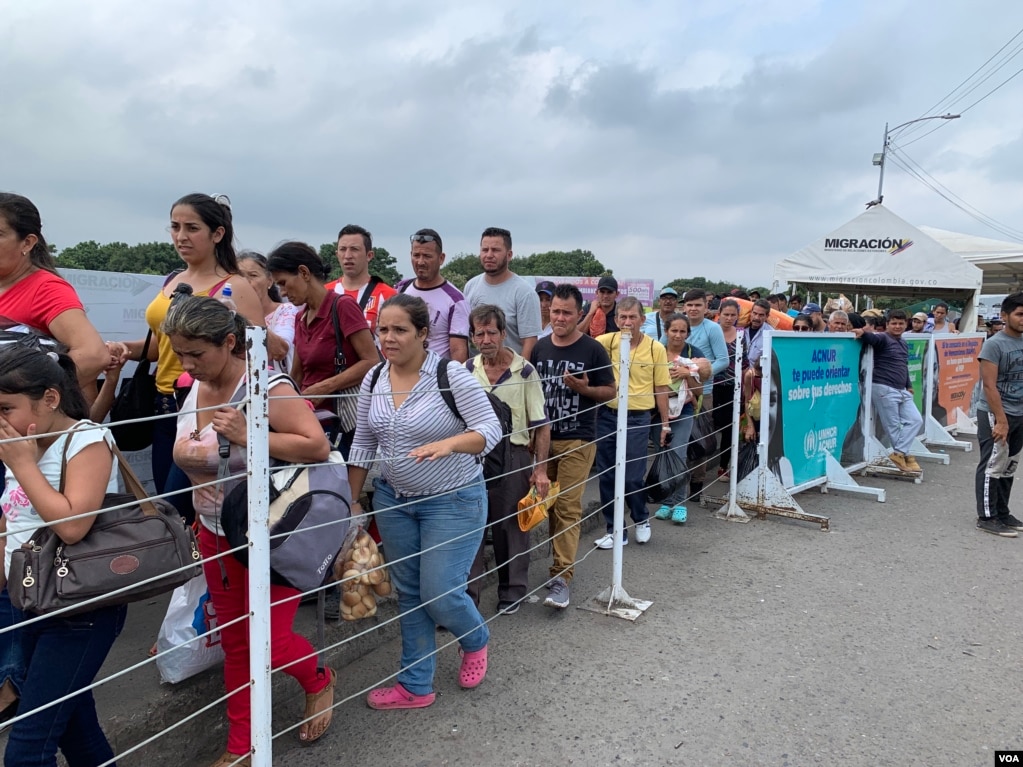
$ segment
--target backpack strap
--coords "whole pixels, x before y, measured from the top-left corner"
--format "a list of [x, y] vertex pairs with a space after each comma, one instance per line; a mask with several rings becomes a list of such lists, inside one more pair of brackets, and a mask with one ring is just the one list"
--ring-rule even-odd
[[443, 358], [439, 360], [437, 368], [437, 378], [438, 388], [445, 403], [451, 412], [460, 420], [465, 421], [458, 410], [454, 396], [450, 386], [449, 375], [448, 377], [447, 366], [453, 362], [449, 359]]
[[375, 275], [371, 275], [370, 279], [366, 286], [358, 303], [360, 310], [364, 312], [367, 305], [372, 296], [375, 287], [383, 282], [381, 278]]
[[164, 282], [162, 286], [164, 288], [173, 280], [175, 276], [183, 272], [185, 269], [175, 269], [167, 275]]
[[380, 363], [375, 366], [371, 372], [370, 385], [369, 390], [371, 395], [373, 393], [385, 363]]

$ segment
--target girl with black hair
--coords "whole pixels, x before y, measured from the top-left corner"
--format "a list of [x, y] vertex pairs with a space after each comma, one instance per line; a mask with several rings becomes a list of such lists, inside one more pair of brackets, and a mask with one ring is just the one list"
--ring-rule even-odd
[[[30, 540], [40, 525], [48, 525], [67, 544], [77, 543], [90, 531], [95, 515], [73, 518], [99, 509], [106, 494], [120, 491], [119, 470], [111, 452], [113, 441], [109, 431], [87, 420], [87, 406], [77, 382], [75, 365], [68, 356], [16, 346], [0, 349], [0, 458], [8, 469], [0, 506], [5, 539], [3, 603], [14, 626], [29, 618], [8, 603], [6, 588], [13, 550]], [[58, 747], [70, 765], [97, 765], [113, 759], [113, 752], [99, 724], [92, 691], [75, 692], [91, 684], [125, 622], [126, 606], [103, 607], [70, 616], [54, 616], [14, 629], [25, 666], [20, 692], [20, 714], [36, 711], [13, 725], [5, 752], [4, 767], [55, 764]], [[74, 696], [58, 704], [39, 709], [70, 694]], [[13, 441], [21, 436], [33, 439]]]
[[262, 254], [252, 251], [244, 251], [238, 256], [239, 271], [248, 281], [259, 298], [268, 333], [267, 343], [271, 371], [290, 373], [294, 358], [295, 317], [303, 311], [304, 306], [282, 301], [281, 295], [268, 267], [268, 261]]

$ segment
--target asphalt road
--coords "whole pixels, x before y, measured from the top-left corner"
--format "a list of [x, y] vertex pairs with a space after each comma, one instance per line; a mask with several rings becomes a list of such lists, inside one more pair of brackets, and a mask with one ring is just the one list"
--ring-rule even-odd
[[[331, 730], [318, 745], [303, 747], [289, 734], [275, 740], [276, 765], [520, 766], [569, 765], [990, 765], [996, 749], [1023, 748], [1023, 716], [1021, 667], [1023, 538], [1011, 540], [980, 533], [974, 526], [972, 481], [976, 454], [956, 452], [950, 466], [927, 465], [920, 486], [885, 478], [861, 482], [887, 488], [887, 503], [813, 490], [797, 496], [806, 510], [831, 516], [831, 532], [821, 532], [817, 525], [774, 518], [739, 524], [715, 520], [712, 509], [693, 508], [685, 527], [655, 521], [652, 542], [625, 549], [624, 586], [633, 597], [652, 600], [654, 605], [634, 623], [575, 608], [611, 583], [611, 554], [595, 550], [579, 566], [572, 590], [573, 607], [558, 613], [535, 603], [493, 621], [489, 677], [474, 691], [457, 688], [458, 655], [453, 645], [441, 654], [436, 680], [437, 702], [429, 709], [380, 713], [366, 708], [361, 691], [397, 670], [398, 642], [392, 640], [343, 670], [339, 690], [353, 699], [339, 707]], [[276, 702], [278, 726], [287, 726], [301, 711], [298, 686], [291, 698]], [[546, 566], [534, 561], [531, 572], [541, 600]], [[496, 597], [485, 593], [489, 615]]]

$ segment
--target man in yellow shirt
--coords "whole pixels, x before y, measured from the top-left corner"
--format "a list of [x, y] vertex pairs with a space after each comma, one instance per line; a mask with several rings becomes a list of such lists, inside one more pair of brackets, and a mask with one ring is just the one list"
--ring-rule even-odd
[[[644, 317], [643, 307], [638, 299], [630, 296], [618, 300], [616, 322], [621, 331], [602, 335], [597, 338], [609, 353], [616, 383], [619, 387], [619, 369], [622, 334], [628, 334], [630, 339], [630, 372], [628, 386], [628, 425], [625, 474], [625, 501], [636, 529], [636, 543], [645, 544], [652, 537], [644, 490], [651, 409], [656, 410], [661, 422], [660, 445], [665, 446], [670, 439], [671, 429], [669, 424], [668, 401], [670, 378], [665, 347], [642, 333]], [[597, 548], [608, 549], [613, 547], [614, 472], [610, 470], [616, 463], [618, 400], [614, 399], [599, 408], [597, 419], [597, 451], [595, 467], [599, 475], [600, 499], [608, 533], [595, 541]], [[623, 543], [628, 544], [627, 529]]]

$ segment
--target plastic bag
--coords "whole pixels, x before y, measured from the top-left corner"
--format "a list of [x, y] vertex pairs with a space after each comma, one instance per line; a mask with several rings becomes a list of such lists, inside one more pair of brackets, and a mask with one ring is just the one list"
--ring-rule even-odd
[[717, 449], [717, 434], [714, 427], [713, 414], [710, 409], [699, 411], [695, 417], [688, 447], [688, 459], [692, 462], [698, 462], [706, 457], [714, 454]]
[[518, 501], [517, 507], [518, 511], [517, 518], [519, 529], [523, 532], [528, 532], [548, 518], [549, 510], [553, 505], [560, 491], [560, 484], [556, 481], [550, 484], [547, 496], [543, 500], [538, 497], [535, 485], [531, 485], [529, 493]]
[[753, 471], [758, 466], [758, 443], [754, 440], [750, 440], [742, 443], [739, 448], [737, 462], [738, 466], [735, 480], [740, 481]]
[[223, 662], [224, 654], [220, 641], [220, 632], [216, 631], [200, 639], [195, 638], [217, 626], [215, 609], [209, 595], [205, 577], [201, 574], [173, 591], [166, 615], [158, 633], [157, 652], [172, 651], [156, 658], [156, 663], [162, 682], [175, 684]]
[[337, 559], [334, 566], [335, 579], [341, 581], [341, 600], [340, 615], [343, 620], [352, 621], [374, 616], [377, 611], [377, 596], [384, 597], [390, 595], [393, 590], [383, 557], [371, 536], [358, 525], [353, 525]]
[[686, 472], [686, 464], [675, 449], [666, 449], [656, 454], [646, 476], [644, 485], [648, 503], [660, 503], [671, 496], [678, 490]]

